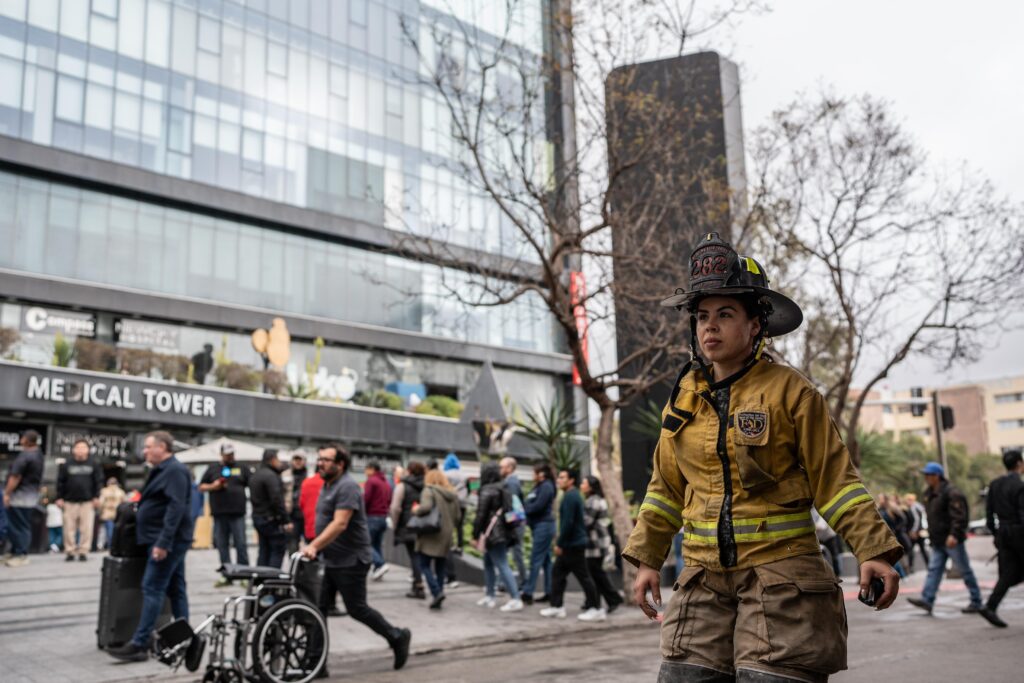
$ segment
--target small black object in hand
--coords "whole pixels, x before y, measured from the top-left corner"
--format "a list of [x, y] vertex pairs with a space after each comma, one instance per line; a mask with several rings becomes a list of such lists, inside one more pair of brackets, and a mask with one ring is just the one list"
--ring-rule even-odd
[[871, 580], [867, 594], [862, 592], [858, 595], [858, 599], [867, 606], [875, 606], [880, 599], [884, 591], [884, 581], [880, 578], [875, 577]]

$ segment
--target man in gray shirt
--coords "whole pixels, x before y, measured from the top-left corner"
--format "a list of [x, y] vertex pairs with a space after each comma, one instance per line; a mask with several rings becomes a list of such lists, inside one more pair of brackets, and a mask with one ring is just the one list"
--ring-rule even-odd
[[[411, 637], [410, 630], [393, 627], [382, 615], [367, 604], [366, 582], [372, 557], [369, 533], [361, 488], [348, 473], [352, 457], [342, 445], [332, 442], [318, 449], [318, 470], [324, 482], [316, 507], [315, 538], [302, 552], [312, 560], [319, 554], [323, 559], [325, 570], [320, 595], [320, 609], [325, 615], [336, 591], [340, 592], [347, 611], [352, 618], [364, 624], [386, 639], [394, 652], [394, 669], [401, 669], [407, 660]], [[326, 678], [326, 669], [318, 675]]]
[[10, 520], [10, 535], [12, 546], [12, 557], [5, 562], [8, 567], [19, 567], [28, 564], [27, 555], [32, 538], [31, 520], [33, 510], [39, 502], [39, 495], [43, 472], [43, 457], [39, 448], [40, 434], [34, 430], [26, 430], [21, 437], [20, 443], [22, 450], [11, 465], [9, 475], [4, 488], [3, 502]]

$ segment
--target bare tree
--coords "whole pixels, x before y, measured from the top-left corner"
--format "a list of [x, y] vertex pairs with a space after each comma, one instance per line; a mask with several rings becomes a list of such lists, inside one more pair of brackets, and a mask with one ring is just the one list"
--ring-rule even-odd
[[769, 261], [783, 286], [803, 302], [807, 320], [802, 329], [776, 350], [819, 384], [855, 458], [859, 462], [856, 435], [862, 408], [869, 392], [899, 364], [911, 356], [928, 356], [946, 367], [971, 360], [1011, 322], [1016, 314], [1011, 305], [1023, 295], [1024, 239], [1020, 208], [997, 195], [990, 183], [965, 169], [943, 174], [928, 165], [925, 156], [882, 101], [869, 96], [842, 98], [825, 94], [794, 103], [775, 113], [770, 123], [757, 132], [751, 153], [756, 179], [752, 184], [752, 207], [744, 239], [771, 254]]
[[[631, 70], [620, 68], [668, 52], [673, 56], [756, 5], [751, 2], [700, 3], [639, 0], [550, 1], [549, 32], [542, 50], [532, 49], [518, 14], [524, 5], [510, 0], [504, 8], [505, 25], [498, 30], [493, 16], [479, 21], [448, 20], [405, 26], [406, 36], [421, 57], [421, 75], [436, 95], [440, 127], [452, 144], [446, 169], [495, 210], [504, 234], [488, 263], [467, 263], [451, 246], [459, 222], [431, 221], [441, 240], [410, 240], [406, 251], [446, 266], [439, 277], [446, 296], [471, 308], [505, 306], [528, 299], [553, 324], [578, 370], [580, 388], [600, 411], [594, 457], [610, 503], [617, 539], [624, 545], [633, 525], [612, 454], [616, 411], [673, 376], [685, 359], [687, 318], [658, 308], [667, 281], [685, 286], [690, 245], [670, 249], [673, 233], [715, 229], [727, 234], [730, 196], [712, 181], [714, 160], [694, 165], [695, 155], [706, 152], [707, 113], [697, 108], [684, 109], [635, 84]], [[594, 366], [587, 355], [585, 330], [577, 323], [582, 306], [590, 325], [608, 324], [619, 309], [636, 312], [615, 325], [645, 343], [607, 369]], [[586, 273], [586, 291], [579, 287], [581, 271]], [[501, 13], [490, 3], [486, 12]], [[420, 224], [418, 237], [429, 232]]]

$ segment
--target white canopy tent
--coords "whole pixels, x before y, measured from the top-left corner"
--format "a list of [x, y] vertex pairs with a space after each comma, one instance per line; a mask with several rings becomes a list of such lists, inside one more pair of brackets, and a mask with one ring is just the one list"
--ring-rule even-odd
[[219, 462], [221, 457], [221, 448], [223, 444], [228, 443], [234, 446], [236, 462], [260, 463], [264, 448], [250, 443], [226, 437], [222, 437], [206, 443], [174, 454], [180, 462], [187, 464], [212, 463]]

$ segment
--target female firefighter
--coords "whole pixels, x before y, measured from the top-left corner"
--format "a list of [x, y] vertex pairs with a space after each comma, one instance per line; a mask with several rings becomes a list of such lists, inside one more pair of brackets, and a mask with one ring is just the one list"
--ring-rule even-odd
[[741, 681], [815, 683], [846, 667], [846, 615], [840, 583], [820, 552], [810, 511], [812, 506], [846, 540], [859, 562], [862, 595], [876, 576], [885, 583], [875, 609], [886, 609], [897, 596], [899, 579], [892, 567], [903, 549], [878, 514], [831, 419], [824, 397], [800, 373], [761, 357], [765, 339], [796, 330], [803, 318], [796, 303], [770, 288], [762, 265], [738, 254], [715, 233], [709, 233], [692, 252], [690, 290], [680, 290], [662, 304], [688, 311], [691, 317], [693, 359], [681, 373], [663, 413], [661, 436], [653, 457], [653, 473], [636, 525], [622, 556], [638, 568], [633, 595], [649, 618], [658, 614], [646, 597], [648, 590], [660, 608], [660, 570], [676, 533], [683, 529], [685, 564], [663, 616], [659, 683]]

